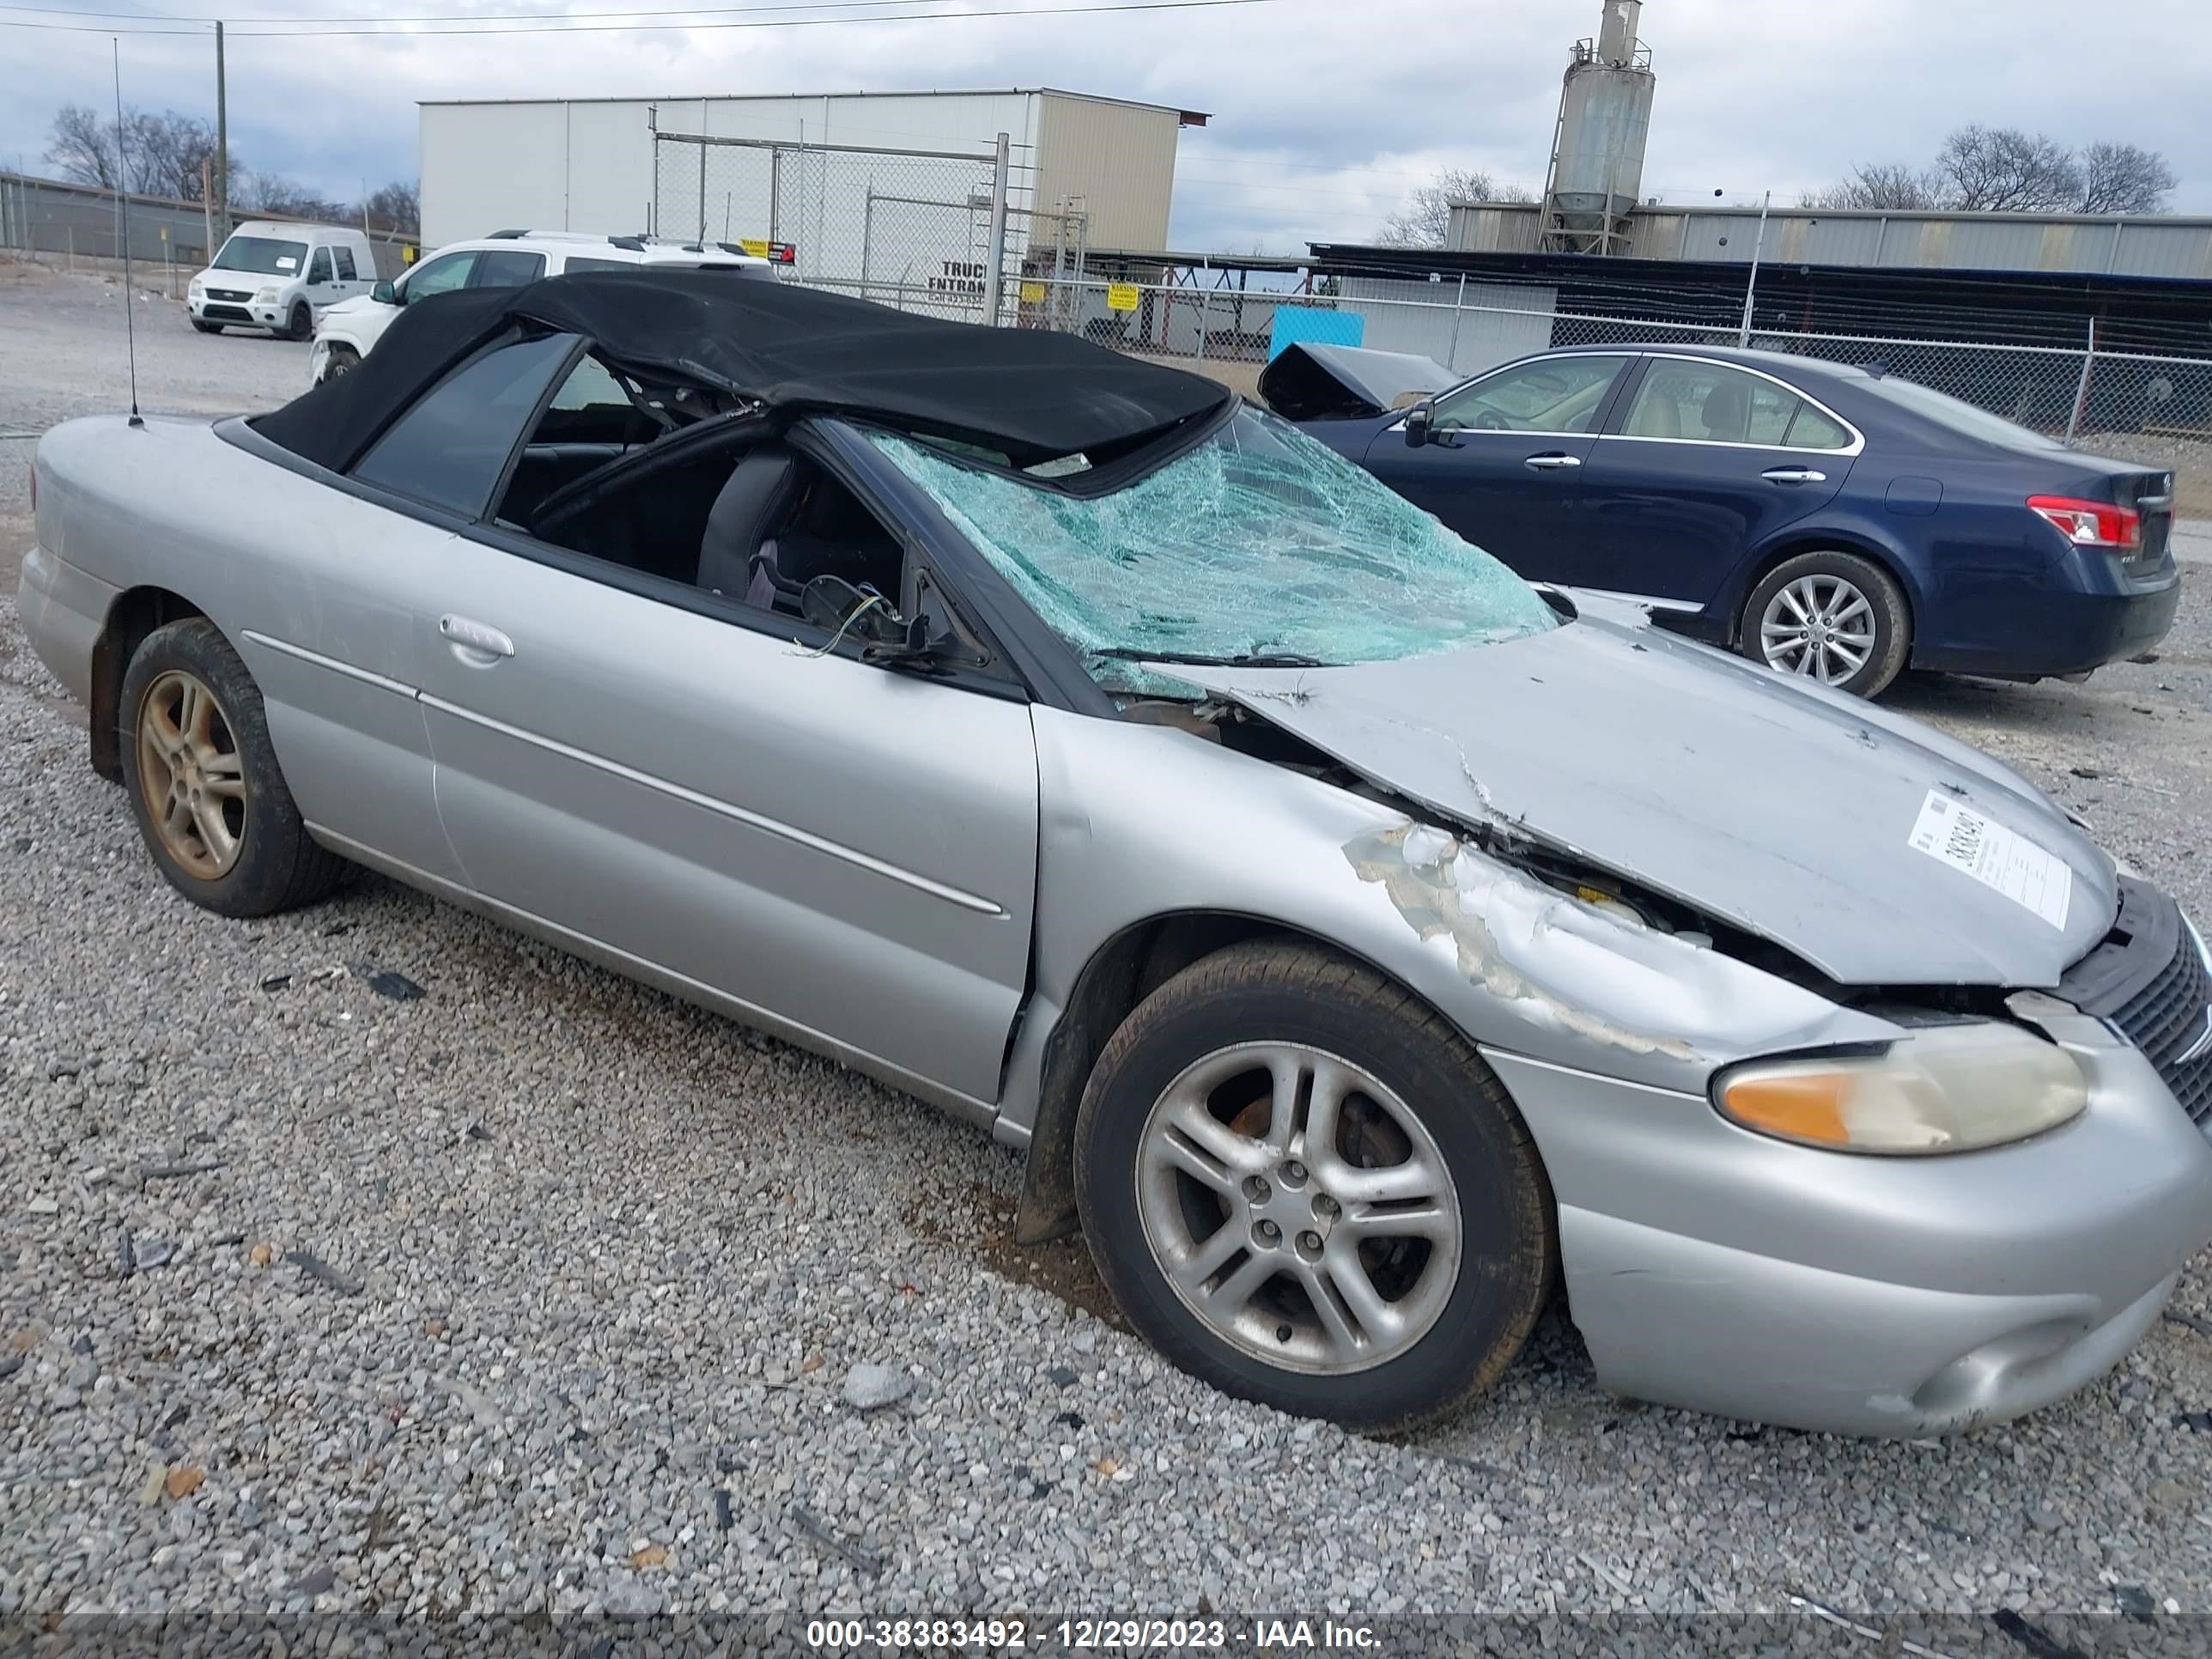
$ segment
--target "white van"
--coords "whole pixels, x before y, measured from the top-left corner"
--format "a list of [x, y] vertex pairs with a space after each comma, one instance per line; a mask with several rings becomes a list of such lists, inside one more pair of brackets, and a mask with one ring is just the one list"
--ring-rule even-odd
[[221, 332], [227, 325], [261, 326], [291, 339], [306, 340], [312, 336], [315, 317], [330, 305], [370, 292], [378, 279], [371, 244], [363, 231], [323, 224], [250, 220], [239, 225], [221, 247], [210, 265], [191, 279], [187, 302], [193, 328], [203, 332]]

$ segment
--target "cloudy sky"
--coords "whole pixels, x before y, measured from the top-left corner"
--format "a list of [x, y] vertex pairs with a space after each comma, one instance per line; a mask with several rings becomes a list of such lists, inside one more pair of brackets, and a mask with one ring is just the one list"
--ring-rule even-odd
[[[1098, 0], [722, 0], [713, 11], [750, 25], [833, 19], [813, 26], [433, 37], [330, 32], [364, 20], [667, 10], [677, 0], [256, 0], [223, 15], [234, 25], [228, 53], [231, 131], [235, 151], [250, 165], [270, 168], [339, 198], [416, 170], [416, 99], [750, 94], [1050, 85], [1210, 111], [1212, 125], [1184, 133], [1171, 237], [1176, 246], [1294, 252], [1306, 240], [1368, 237], [1405, 195], [1441, 166], [1486, 169], [1504, 181], [1540, 185], [1551, 138], [1561, 67], [1571, 43], [1595, 29], [1598, 0], [1263, 0], [1195, 9], [884, 21], [871, 13], [983, 11], [1098, 3]], [[1642, 27], [1660, 77], [1644, 191], [1674, 201], [1747, 199], [1771, 187], [1781, 201], [1830, 180], [1856, 161], [1927, 159], [1950, 127], [1969, 121], [2039, 126], [2065, 143], [2131, 141], [2164, 152], [2183, 182], [2172, 205], [2212, 214], [2212, 128], [2202, 119], [2212, 37], [2187, 0], [2107, 0], [2094, 9], [2094, 40], [2077, 0], [1649, 0]], [[38, 171], [54, 107], [68, 100], [105, 105], [111, 95], [108, 27], [133, 32], [210, 15], [211, 0], [58, 0], [41, 9], [0, 7], [0, 162]], [[125, 94], [130, 102], [212, 114], [213, 52], [210, 33], [192, 22], [167, 35], [125, 32], [121, 38]], [[303, 32], [281, 37], [240, 38], [271, 19]]]

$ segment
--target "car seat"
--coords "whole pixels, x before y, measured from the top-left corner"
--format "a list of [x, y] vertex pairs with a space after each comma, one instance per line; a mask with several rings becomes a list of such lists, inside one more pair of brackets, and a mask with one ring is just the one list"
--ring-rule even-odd
[[1751, 408], [1750, 392], [1732, 374], [1717, 381], [1707, 393], [1701, 406], [1700, 418], [1707, 438], [1721, 441], [1741, 442], [1746, 440]]
[[803, 481], [799, 459], [782, 442], [761, 443], [744, 456], [720, 489], [708, 514], [702, 539], [696, 583], [703, 591], [750, 602], [763, 549], [799, 499]]

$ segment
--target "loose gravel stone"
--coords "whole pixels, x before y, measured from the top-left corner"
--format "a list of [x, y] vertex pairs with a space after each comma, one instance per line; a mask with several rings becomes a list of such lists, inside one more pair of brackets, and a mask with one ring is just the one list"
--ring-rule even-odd
[[870, 1411], [886, 1407], [907, 1397], [915, 1389], [915, 1379], [909, 1373], [890, 1367], [868, 1363], [855, 1364], [848, 1373], [842, 1388], [845, 1402], [860, 1411]]
[[[2074, 1614], [2212, 1613], [2202, 1494], [2212, 1491], [2212, 1436], [2176, 1420], [2212, 1410], [2212, 1262], [2185, 1267], [2170, 1314], [2116, 1371], [2051, 1411], [1955, 1438], [1908, 1443], [1765, 1431], [1607, 1397], [1557, 1309], [1491, 1394], [1462, 1420], [1399, 1443], [1363, 1439], [1224, 1397], [1073, 1304], [1005, 1271], [1018, 1158], [909, 1098], [369, 875], [313, 910], [244, 923], [194, 910], [151, 870], [120, 792], [88, 771], [82, 719], [28, 651], [0, 598], [0, 1620], [96, 1607], [262, 1616], [270, 1608], [457, 1621], [751, 1610], [1199, 1611], [1776, 1612], [1794, 1595], [1882, 1622], [2001, 1607], [2039, 1630]], [[1893, 702], [1998, 753], [2089, 819], [2112, 850], [2212, 917], [2212, 604], [2196, 566], [2159, 664], [2110, 669], [2081, 687], [1912, 680]], [[0, 432], [119, 405], [118, 302], [100, 284], [0, 277]], [[141, 399], [150, 413], [269, 407], [304, 381], [305, 348], [250, 337], [198, 337], [166, 305], [140, 309]], [[842, 1381], [863, 1363], [927, 1379], [892, 1411], [847, 1406]], [[0, 451], [0, 557], [29, 543], [28, 508], [11, 451]], [[380, 997], [346, 965], [368, 959], [430, 990], [413, 1003]], [[184, 1247], [160, 1272], [129, 1273], [131, 1237]], [[141, 1184], [139, 1168], [219, 1160], [219, 1169]], [[68, 1381], [79, 1336], [100, 1366], [89, 1388]], [[332, 1266], [357, 1295], [307, 1276], [293, 1252]], [[2160, 1480], [2198, 1493], [2193, 1506], [2151, 1501]], [[631, 1565], [638, 1539], [668, 1551], [658, 1566]], [[173, 1470], [203, 1472], [198, 1488], [170, 1497]]]

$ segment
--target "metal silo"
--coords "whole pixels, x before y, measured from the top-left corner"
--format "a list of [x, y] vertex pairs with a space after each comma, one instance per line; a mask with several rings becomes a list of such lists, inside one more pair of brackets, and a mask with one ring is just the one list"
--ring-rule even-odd
[[1632, 210], [1638, 203], [1656, 80], [1649, 52], [1638, 39], [1641, 0], [1604, 0], [1600, 33], [1577, 42], [1565, 77], [1552, 164], [1546, 188], [1541, 246], [1547, 250], [1604, 254], [1629, 252]]

